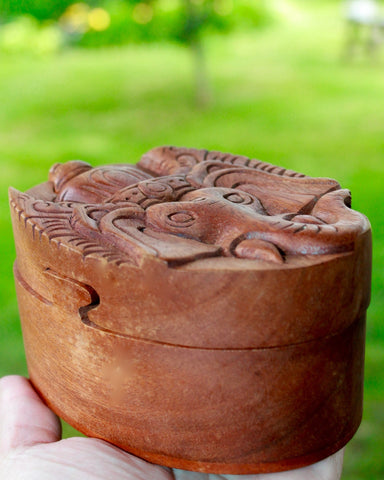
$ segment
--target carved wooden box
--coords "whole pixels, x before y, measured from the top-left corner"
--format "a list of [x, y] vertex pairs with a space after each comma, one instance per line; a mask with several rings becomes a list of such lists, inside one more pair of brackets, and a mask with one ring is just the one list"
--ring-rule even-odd
[[88, 435], [103, 438], [147, 460], [172, 467], [206, 472], [235, 474], [269, 472], [300, 467], [326, 457], [341, 448], [352, 437], [361, 420], [363, 377], [365, 316], [370, 294], [371, 243], [369, 222], [363, 215], [350, 209], [350, 194], [332, 179], [312, 178], [246, 157], [201, 150], [164, 147], [147, 152], [136, 166], [121, 164], [95, 168], [78, 161], [53, 166], [49, 180], [25, 193], [9, 190], [17, 254], [15, 277], [30, 379], [50, 407], [72, 425]]

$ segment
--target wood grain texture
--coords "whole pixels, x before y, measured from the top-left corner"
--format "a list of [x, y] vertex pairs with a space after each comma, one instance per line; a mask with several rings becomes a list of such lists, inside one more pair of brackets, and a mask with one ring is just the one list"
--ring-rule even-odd
[[371, 242], [369, 220], [350, 208], [350, 194], [333, 179], [313, 178], [245, 157], [194, 149], [159, 147], [145, 154], [137, 165], [115, 165], [93, 168], [80, 160], [53, 166], [48, 181], [25, 193], [9, 190], [17, 255], [15, 276], [30, 379], [47, 403], [66, 420], [85, 433], [105, 439], [154, 463], [205, 472], [238, 474], [276, 471], [304, 466], [337, 451], [351, 438], [361, 421], [365, 327], [365, 314], [370, 298]]

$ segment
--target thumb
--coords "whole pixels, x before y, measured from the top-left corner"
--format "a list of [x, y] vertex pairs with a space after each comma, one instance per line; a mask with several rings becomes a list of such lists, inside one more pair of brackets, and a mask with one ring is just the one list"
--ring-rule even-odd
[[12, 449], [20, 447], [31, 446], [42, 443], [49, 443], [57, 441], [61, 438], [61, 426], [58, 417], [43, 403], [26, 378], [18, 376], [8, 376], [0, 379], [0, 454], [5, 455], [9, 453]]

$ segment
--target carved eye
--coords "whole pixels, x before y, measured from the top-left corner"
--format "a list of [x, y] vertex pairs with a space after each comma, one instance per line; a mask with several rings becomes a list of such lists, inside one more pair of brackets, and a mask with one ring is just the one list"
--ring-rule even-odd
[[227, 200], [233, 203], [247, 205], [253, 203], [253, 200], [251, 196], [243, 193], [244, 192], [232, 192], [227, 194], [226, 193], [223, 197]]
[[195, 218], [193, 214], [187, 211], [178, 211], [180, 212], [175, 212], [170, 214], [167, 216], [168, 222], [169, 223], [173, 226], [178, 227], [187, 227], [193, 224], [195, 220]]

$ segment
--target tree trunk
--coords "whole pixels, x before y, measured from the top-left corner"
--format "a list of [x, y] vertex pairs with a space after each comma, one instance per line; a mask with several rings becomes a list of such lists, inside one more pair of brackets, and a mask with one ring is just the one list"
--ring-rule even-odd
[[207, 69], [206, 57], [205, 57], [203, 45], [200, 39], [196, 39], [189, 44], [191, 48], [193, 57], [195, 74], [195, 98], [197, 106], [202, 107], [206, 107], [210, 102], [211, 95]]
[[204, 24], [204, 13], [198, 10], [199, 7], [190, 0], [184, 0], [186, 10], [187, 18], [186, 30], [185, 31], [187, 43], [192, 52], [195, 81], [195, 100], [198, 107], [204, 107], [208, 105], [210, 101], [210, 90], [207, 69], [207, 64], [202, 39], [202, 28]]

